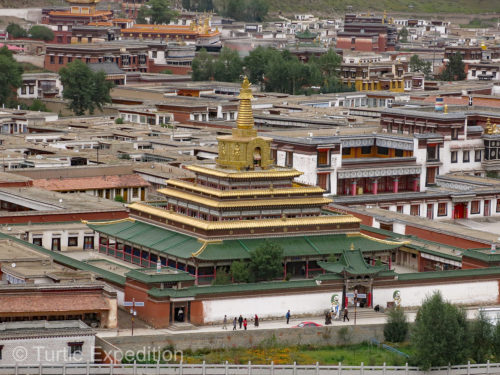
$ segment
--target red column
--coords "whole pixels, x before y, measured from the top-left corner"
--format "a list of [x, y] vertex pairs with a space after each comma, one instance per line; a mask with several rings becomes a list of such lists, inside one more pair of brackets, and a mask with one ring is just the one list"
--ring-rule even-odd
[[367, 307], [371, 307], [371, 294], [370, 291], [367, 295]]
[[287, 273], [287, 264], [285, 260], [284, 262], [284, 279], [286, 279]]
[[309, 272], [308, 259], [306, 261], [306, 280], [309, 276], [308, 275]]
[[345, 300], [345, 305], [347, 308], [348, 304], [348, 298], [346, 295]]
[[373, 181], [372, 189], [372, 193], [375, 195], [377, 195], [378, 191], [378, 180], [376, 177]]
[[357, 181], [355, 180], [353, 180], [351, 184], [351, 195], [353, 196], [357, 195]]
[[198, 277], [198, 265], [196, 265], [195, 270], [195, 285], [198, 285], [198, 280], [199, 282]]
[[394, 193], [398, 193], [399, 187], [399, 178], [395, 177], [397, 178], [394, 178], [393, 183], [393, 191]]
[[390, 253], [389, 258], [389, 269], [392, 269], [392, 257]]
[[416, 176], [413, 180], [413, 191], [416, 192], [418, 191], [419, 182], [419, 178], [417, 177]]

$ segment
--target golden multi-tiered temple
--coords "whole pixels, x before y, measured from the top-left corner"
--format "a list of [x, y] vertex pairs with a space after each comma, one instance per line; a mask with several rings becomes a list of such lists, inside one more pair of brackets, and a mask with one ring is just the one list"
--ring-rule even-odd
[[343, 232], [358, 229], [360, 220], [350, 215], [324, 215], [320, 210], [332, 200], [323, 196], [324, 190], [318, 187], [300, 184], [293, 180], [303, 173], [291, 168], [277, 167], [271, 157], [271, 138], [257, 136], [251, 105], [252, 93], [249, 81], [245, 78], [239, 96], [240, 103], [237, 120], [237, 127], [232, 131], [232, 135], [219, 137], [219, 156], [213, 165], [193, 165], [186, 168], [196, 173], [196, 178], [192, 181], [178, 180], [168, 180], [168, 187], [158, 191], [165, 196], [165, 201], [158, 205], [154, 206], [143, 203], [135, 203], [130, 206], [131, 215], [166, 226], [207, 239], [234, 237], [244, 235], [294, 234]]
[[108, 10], [97, 10], [96, 8], [97, 4], [101, 2], [101, 0], [65, 0], [71, 7], [67, 10], [55, 10], [50, 12], [47, 24], [62, 25], [68, 24], [75, 25], [85, 25], [91, 22], [103, 22], [112, 19], [112, 12]]

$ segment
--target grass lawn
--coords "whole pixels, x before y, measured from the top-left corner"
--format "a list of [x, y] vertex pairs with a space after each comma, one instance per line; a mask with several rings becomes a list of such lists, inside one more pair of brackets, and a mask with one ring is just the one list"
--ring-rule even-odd
[[[234, 364], [246, 364], [250, 361], [254, 364], [270, 364], [272, 360], [276, 365], [283, 364], [292, 364], [296, 361], [298, 365], [314, 364], [317, 362], [322, 365], [337, 365], [340, 361], [344, 365], [360, 365], [361, 362], [368, 366], [375, 365], [383, 365], [384, 361], [388, 366], [395, 365], [404, 365], [408, 360], [404, 357], [396, 354], [377, 346], [366, 343], [344, 346], [306, 346], [308, 345], [285, 347], [287, 346], [271, 346], [267, 347], [222, 349], [214, 350], [184, 351], [183, 356], [183, 362], [193, 364], [202, 363], [204, 360], [206, 363], [219, 364], [227, 362]], [[405, 353], [411, 355], [413, 349], [407, 344], [400, 344], [396, 348]], [[139, 357], [136, 362], [150, 362]]]

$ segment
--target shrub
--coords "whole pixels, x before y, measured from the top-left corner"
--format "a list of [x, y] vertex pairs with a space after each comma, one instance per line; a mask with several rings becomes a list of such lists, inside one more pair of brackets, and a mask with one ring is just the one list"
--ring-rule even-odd
[[386, 341], [395, 342], [403, 342], [407, 336], [409, 327], [405, 313], [401, 307], [396, 307], [389, 310], [388, 313], [387, 322], [384, 327], [384, 337]]

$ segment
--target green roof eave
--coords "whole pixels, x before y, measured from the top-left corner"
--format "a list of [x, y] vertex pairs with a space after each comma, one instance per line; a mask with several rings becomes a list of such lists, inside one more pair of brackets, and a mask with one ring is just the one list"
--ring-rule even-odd
[[[135, 269], [127, 272], [125, 276], [132, 279], [148, 284], [153, 283], [171, 282], [194, 281], [196, 277], [184, 271], [180, 271], [169, 267], [162, 267], [162, 271], [158, 273], [145, 273], [148, 272], [154, 272], [157, 268]], [[169, 273], [165, 273], [167, 269]]]
[[148, 292], [149, 296], [160, 298], [164, 297], [179, 298], [194, 297], [198, 295], [227, 293], [240, 292], [249, 292], [271, 290], [286, 290], [298, 288], [313, 287], [317, 286], [316, 280], [312, 279], [306, 280], [282, 281], [276, 281], [252, 283], [230, 284], [226, 285], [194, 286], [183, 289], [177, 289], [167, 288], [163, 289], [157, 288], [151, 288]]
[[468, 250], [463, 251], [462, 256], [467, 256], [467, 257], [483, 261], [488, 263], [493, 262], [500, 262], [500, 253], [492, 253], [488, 251], [487, 253], [473, 249], [468, 249]]
[[405, 281], [432, 279], [451, 278], [458, 278], [479, 276], [490, 275], [500, 275], [500, 267], [491, 267], [487, 268], [465, 269], [454, 270], [421, 272], [415, 273], [398, 274], [398, 280]]

